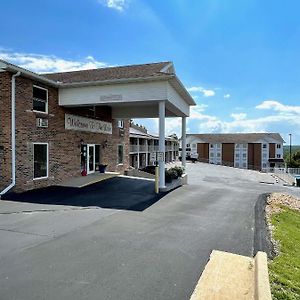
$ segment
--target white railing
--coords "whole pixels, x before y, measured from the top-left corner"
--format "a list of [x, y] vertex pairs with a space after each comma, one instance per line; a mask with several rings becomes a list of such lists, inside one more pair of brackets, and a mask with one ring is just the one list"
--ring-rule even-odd
[[[159, 146], [157, 145], [132, 145], [131, 143], [130, 148], [130, 152], [158, 152], [159, 150]], [[178, 147], [177, 147], [173, 145], [172, 146], [168, 145], [169, 146], [165, 146], [165, 151], [178, 151]]]
[[138, 152], [139, 148], [139, 146], [137, 145], [130, 145], [130, 152]]

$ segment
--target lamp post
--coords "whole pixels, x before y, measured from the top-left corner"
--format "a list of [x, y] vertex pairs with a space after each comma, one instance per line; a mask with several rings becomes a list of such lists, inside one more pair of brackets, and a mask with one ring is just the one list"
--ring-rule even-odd
[[289, 147], [289, 167], [291, 167], [292, 157], [292, 135], [290, 132], [289, 137], [289, 144], [290, 142]]

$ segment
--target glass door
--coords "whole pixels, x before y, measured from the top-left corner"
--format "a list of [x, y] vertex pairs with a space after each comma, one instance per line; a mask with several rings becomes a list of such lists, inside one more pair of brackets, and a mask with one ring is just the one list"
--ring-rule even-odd
[[87, 174], [94, 173], [95, 171], [95, 145], [88, 144], [87, 147]]

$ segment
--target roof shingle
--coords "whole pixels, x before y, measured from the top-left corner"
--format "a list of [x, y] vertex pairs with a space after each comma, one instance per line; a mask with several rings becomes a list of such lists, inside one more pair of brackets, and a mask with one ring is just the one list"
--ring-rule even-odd
[[159, 62], [157, 63], [144, 64], [134, 65], [113, 67], [85, 70], [66, 72], [56, 73], [40, 74], [49, 79], [66, 84], [71, 83], [91, 82], [100, 81], [105, 81], [123, 79], [148, 78], [146, 77], [158, 77], [168, 74], [160, 71], [169, 64], [172, 62]]
[[187, 134], [187, 136], [193, 136], [207, 143], [254, 143], [260, 140], [268, 139], [269, 138], [284, 142], [284, 141], [279, 133], [231, 133], [227, 134]]

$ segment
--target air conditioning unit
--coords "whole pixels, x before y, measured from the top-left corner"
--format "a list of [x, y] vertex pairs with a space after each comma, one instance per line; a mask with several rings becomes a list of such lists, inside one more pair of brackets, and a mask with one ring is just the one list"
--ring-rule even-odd
[[44, 128], [48, 128], [48, 119], [40, 118], [38, 118], [36, 119], [37, 123], [37, 127]]

